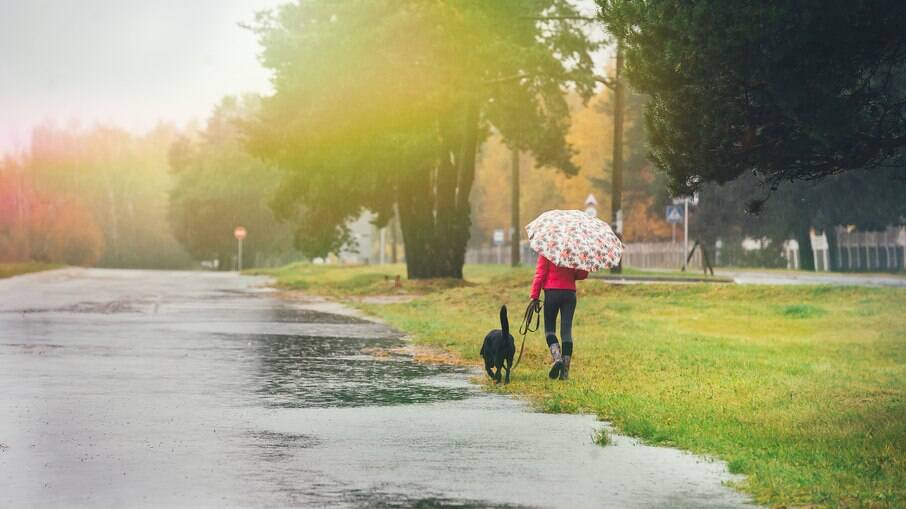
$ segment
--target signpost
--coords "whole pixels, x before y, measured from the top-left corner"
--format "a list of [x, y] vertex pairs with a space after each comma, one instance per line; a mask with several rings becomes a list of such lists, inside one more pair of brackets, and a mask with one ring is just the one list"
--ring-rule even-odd
[[816, 272], [825, 271], [829, 271], [829, 243], [825, 233], [818, 234], [812, 229], [809, 234], [810, 236], [810, 241], [813, 253], [814, 269]]
[[667, 205], [665, 214], [667, 222], [672, 225], [672, 242], [676, 243], [676, 225], [684, 221], [684, 216], [683, 209], [677, 205]]
[[242, 243], [247, 234], [246, 229], [242, 226], [237, 226], [234, 230], [234, 236], [238, 242], [238, 271], [241, 272], [242, 268]]
[[687, 267], [687, 260], [689, 255], [688, 236], [688, 210], [690, 203], [694, 206], [698, 204], [699, 197], [698, 193], [694, 193], [692, 197], [686, 196], [675, 198], [673, 200], [674, 206], [683, 205], [683, 211], [682, 218], [684, 225], [684, 242], [683, 265], [682, 270], [685, 271]]

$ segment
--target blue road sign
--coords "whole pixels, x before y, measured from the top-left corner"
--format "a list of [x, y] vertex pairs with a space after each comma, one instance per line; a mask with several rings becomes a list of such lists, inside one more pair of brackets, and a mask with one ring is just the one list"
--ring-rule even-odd
[[683, 207], [679, 205], [667, 205], [666, 208], [666, 221], [671, 224], [678, 224], [683, 222]]

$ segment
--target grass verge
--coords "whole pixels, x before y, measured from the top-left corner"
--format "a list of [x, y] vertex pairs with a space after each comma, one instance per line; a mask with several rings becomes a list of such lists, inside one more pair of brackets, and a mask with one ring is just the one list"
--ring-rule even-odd
[[[313, 294], [337, 298], [358, 297], [380, 295], [424, 295], [447, 289], [479, 285], [490, 281], [508, 269], [491, 265], [467, 265], [464, 270], [464, 280], [450, 279], [416, 280], [410, 281], [406, 279], [406, 268], [404, 264], [368, 265], [316, 265], [308, 263], [295, 263], [283, 267], [263, 269], [253, 269], [242, 272], [249, 275], [267, 275], [275, 278], [278, 287], [289, 290], [298, 290]], [[532, 273], [528, 268], [511, 269], [530, 277]], [[400, 286], [396, 285], [396, 277], [400, 277]]]
[[[655, 444], [669, 445], [724, 459], [733, 472], [747, 475], [739, 488], [753, 495], [757, 502], [780, 507], [906, 507], [906, 321], [906, 289], [811, 286], [663, 285], [611, 285], [591, 280], [581, 285], [575, 327], [576, 346], [570, 382], [547, 380], [547, 352], [540, 334], [528, 338], [522, 362], [509, 386], [493, 389], [528, 397], [542, 410], [553, 412], [587, 412], [614, 423], [617, 430]], [[496, 308], [508, 303], [515, 323], [527, 299], [531, 270], [469, 267], [465, 274], [470, 283], [404, 283], [402, 290], [422, 295], [411, 302], [385, 304], [357, 303], [360, 308], [413, 335], [417, 343], [442, 347], [477, 365], [480, 342], [487, 330], [497, 327]], [[294, 266], [275, 272], [282, 285], [333, 296], [366, 295], [393, 288], [382, 276], [402, 267], [337, 268]]]
[[21, 263], [0, 263], [0, 279], [6, 278], [29, 273], [56, 269], [62, 267], [62, 265], [37, 262], [23, 262]]

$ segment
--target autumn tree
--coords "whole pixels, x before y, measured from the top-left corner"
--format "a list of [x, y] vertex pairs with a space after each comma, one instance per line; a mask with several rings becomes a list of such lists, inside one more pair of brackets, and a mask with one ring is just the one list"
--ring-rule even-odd
[[[582, 209], [587, 195], [594, 194], [598, 202], [599, 215], [608, 221], [612, 156], [613, 125], [611, 104], [613, 91], [602, 86], [587, 103], [576, 96], [569, 99], [572, 121], [567, 139], [576, 152], [572, 159], [579, 171], [574, 176], [552, 168], [538, 167], [530, 155], [522, 155], [520, 186], [520, 207], [525, 224], [542, 212], [552, 209]], [[629, 93], [626, 102], [624, 142], [624, 238], [628, 241], [657, 241], [671, 238], [671, 228], [664, 218], [664, 206], [667, 202], [666, 177], [659, 172], [647, 157], [647, 147], [643, 116], [644, 97], [635, 93]], [[494, 135], [483, 146], [479, 159], [473, 200], [475, 219], [472, 236], [480, 242], [489, 242], [494, 229], [510, 227], [509, 191], [511, 170], [511, 152], [500, 136]]]
[[[667, 177], [655, 167], [650, 158], [648, 139], [643, 116], [646, 97], [632, 90], [625, 90], [624, 95], [623, 171], [622, 196], [624, 214], [623, 239], [632, 242], [648, 242], [668, 239], [671, 235], [671, 228], [664, 218], [664, 206], [668, 203]], [[612, 153], [608, 151], [598, 167], [604, 169], [593, 173], [590, 178], [600, 195], [610, 197], [613, 168]], [[613, 117], [613, 103], [614, 91], [606, 87], [591, 104], [597, 116], [610, 122]], [[613, 134], [611, 129], [607, 141], [607, 147], [611, 147]]]
[[94, 265], [101, 257], [104, 247], [103, 234], [88, 206], [77, 196], [35, 189], [32, 177], [21, 162], [8, 157], [0, 165], [0, 261], [10, 262], [37, 261], [75, 265]]
[[85, 129], [56, 127], [52, 125], [41, 125], [34, 129], [30, 149], [23, 162], [23, 169], [38, 195], [53, 197], [51, 204], [61, 200], [71, 207], [50, 207], [53, 216], [49, 218], [54, 224], [77, 226], [72, 221], [80, 207], [85, 207], [92, 220], [85, 225], [95, 224], [100, 228], [103, 248], [96, 263], [104, 267], [159, 268], [186, 268], [191, 261], [172, 236], [166, 221], [167, 195], [171, 182], [166, 159], [169, 145], [176, 136], [175, 128], [163, 125], [144, 135], [134, 135], [120, 129], [100, 126]]
[[470, 198], [479, 148], [493, 130], [500, 133], [508, 145], [532, 153], [539, 164], [576, 173], [566, 136], [570, 112], [564, 96], [569, 88], [586, 98], [594, 85], [590, 52], [594, 46], [578, 24], [574, 7], [565, 0], [503, 0], [491, 2], [376, 0], [369, 2], [339, 2], [312, 0], [282, 6], [276, 12], [260, 14], [254, 26], [262, 47], [261, 62], [273, 72], [274, 95], [264, 99], [259, 121], [248, 125], [252, 151], [291, 171], [277, 195], [276, 208], [285, 217], [296, 218], [298, 246], [310, 256], [338, 250], [348, 239], [347, 222], [366, 208], [377, 212], [379, 225], [389, 220], [394, 202], [398, 207], [409, 278], [460, 277], [471, 224]]

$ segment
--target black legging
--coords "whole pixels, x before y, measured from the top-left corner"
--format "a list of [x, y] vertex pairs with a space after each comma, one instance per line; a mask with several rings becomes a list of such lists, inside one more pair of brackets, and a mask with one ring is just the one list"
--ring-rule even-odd
[[556, 324], [558, 312], [561, 316], [560, 331], [563, 344], [563, 355], [571, 355], [573, 343], [572, 332], [572, 322], [577, 302], [575, 290], [545, 289], [544, 310], [544, 327], [548, 345], [556, 343]]

